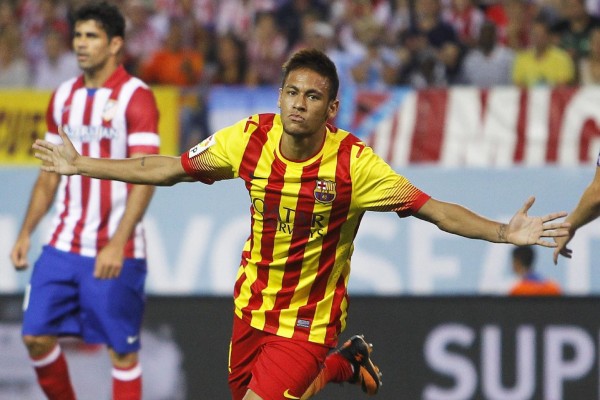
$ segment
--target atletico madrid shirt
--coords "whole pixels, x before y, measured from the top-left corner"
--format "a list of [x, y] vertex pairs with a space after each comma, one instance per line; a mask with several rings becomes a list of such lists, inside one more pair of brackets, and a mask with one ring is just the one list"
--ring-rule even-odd
[[[58, 126], [62, 126], [75, 147], [81, 155], [103, 158], [125, 158], [137, 153], [157, 154], [159, 150], [158, 111], [153, 94], [145, 83], [127, 73], [123, 67], [119, 67], [100, 88], [92, 89], [85, 88], [83, 76], [68, 80], [59, 86], [53, 94], [47, 110], [46, 120], [48, 129], [45, 138], [55, 144], [63, 143], [58, 134]], [[121, 182], [95, 179], [78, 175], [62, 176], [56, 197], [49, 244], [57, 249], [93, 257], [103, 248], [114, 233], [124, 213], [131, 185]], [[142, 224], [138, 223], [125, 248], [125, 257], [130, 258], [146, 258], [146, 252]]]
[[349, 132], [328, 125], [325, 141], [318, 154], [305, 161], [289, 161], [281, 154], [279, 146], [283, 131], [279, 114], [257, 114], [219, 131], [181, 156], [182, 166], [189, 175], [205, 183], [239, 177], [244, 181], [249, 195], [251, 218], [251, 233], [244, 246], [234, 289], [235, 314], [255, 328], [281, 336], [334, 346], [340, 332], [344, 329], [348, 306], [347, 287], [354, 239], [362, 217], [365, 211], [393, 211], [404, 217], [416, 211], [430, 198], [392, 169], [366, 145]]

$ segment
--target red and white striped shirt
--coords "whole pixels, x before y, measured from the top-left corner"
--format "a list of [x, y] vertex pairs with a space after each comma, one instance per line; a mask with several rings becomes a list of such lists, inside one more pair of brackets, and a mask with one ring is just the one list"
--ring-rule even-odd
[[[159, 150], [158, 111], [153, 94], [145, 83], [127, 73], [123, 67], [119, 67], [101, 88], [89, 89], [84, 86], [83, 76], [69, 80], [60, 85], [53, 94], [46, 115], [48, 129], [46, 140], [58, 144], [63, 142], [58, 135], [58, 126], [62, 126], [76, 148], [82, 155], [101, 158], [126, 158], [136, 153], [157, 154]], [[101, 180], [75, 175], [62, 177], [55, 200], [55, 208], [49, 244], [61, 250], [94, 257], [113, 235], [124, 213], [131, 185], [122, 182]], [[125, 248], [125, 258], [145, 258], [146, 254], [143, 225], [139, 222]]]

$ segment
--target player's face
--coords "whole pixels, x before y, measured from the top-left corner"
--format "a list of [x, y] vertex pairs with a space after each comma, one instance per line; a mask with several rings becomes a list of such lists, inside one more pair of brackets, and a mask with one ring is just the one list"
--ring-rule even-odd
[[74, 31], [73, 46], [77, 59], [79, 67], [86, 73], [92, 73], [100, 71], [106, 67], [109, 62], [114, 62], [122, 46], [122, 38], [116, 37], [109, 40], [107, 34], [95, 20], [88, 20], [86, 21], [80, 21], [76, 23]]
[[281, 111], [281, 116], [284, 132], [290, 135], [298, 137], [307, 137], [325, 133], [325, 123], [336, 115], [339, 103], [337, 99], [330, 99], [328, 94], [330, 85], [329, 80], [316, 72], [309, 69], [298, 69], [290, 72], [279, 94], [278, 105]]

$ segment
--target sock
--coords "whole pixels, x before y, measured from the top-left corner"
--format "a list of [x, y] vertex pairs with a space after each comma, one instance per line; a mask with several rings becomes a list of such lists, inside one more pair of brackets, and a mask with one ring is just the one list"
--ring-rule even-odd
[[48, 353], [38, 358], [32, 358], [32, 362], [36, 373], [39, 384], [49, 400], [75, 400], [75, 394], [70, 381], [66, 360], [60, 347], [57, 343], [54, 348]]
[[304, 400], [307, 399], [319, 392], [330, 382], [345, 382], [351, 379], [354, 374], [354, 368], [348, 360], [338, 353], [333, 352], [327, 356], [324, 367], [300, 399]]
[[139, 362], [129, 368], [124, 369], [113, 367], [112, 371], [113, 383], [113, 400], [140, 400], [142, 391], [142, 369]]

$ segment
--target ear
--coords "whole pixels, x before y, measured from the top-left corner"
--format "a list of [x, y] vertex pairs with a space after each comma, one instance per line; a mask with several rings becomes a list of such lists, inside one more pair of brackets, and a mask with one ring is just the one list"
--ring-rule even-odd
[[334, 119], [338, 112], [339, 108], [339, 101], [338, 99], [334, 99], [336, 100], [331, 101], [329, 105], [327, 113], [328, 115], [328, 120], [330, 120]]
[[281, 106], [281, 102], [282, 88], [279, 88], [279, 91], [277, 103], [277, 106], [280, 110]]
[[121, 51], [124, 45], [124, 41], [122, 37], [118, 36], [114, 36], [110, 41], [109, 46], [110, 51], [113, 56], [117, 56]]

